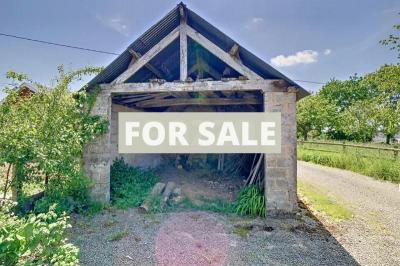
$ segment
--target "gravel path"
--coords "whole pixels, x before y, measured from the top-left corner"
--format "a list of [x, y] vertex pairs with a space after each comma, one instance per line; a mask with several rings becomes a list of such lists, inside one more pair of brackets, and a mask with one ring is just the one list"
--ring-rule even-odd
[[400, 192], [399, 185], [380, 181], [355, 173], [343, 170], [321, 166], [305, 162], [298, 161], [298, 180], [303, 181], [323, 190], [344, 202], [355, 214], [353, 219], [340, 223], [333, 228], [332, 233], [345, 249], [362, 265], [400, 265]]
[[[81, 248], [81, 265], [172, 265], [189, 266], [206, 265], [320, 265], [358, 265], [355, 261], [339, 243], [326, 231], [322, 225], [307, 216], [305, 210], [294, 219], [247, 219], [235, 216], [229, 216], [212, 213], [188, 211], [147, 215], [139, 214], [135, 209], [125, 210], [107, 210], [100, 214], [93, 217], [76, 216], [71, 218], [73, 226], [70, 232], [71, 241]], [[124, 235], [121, 239], [112, 241], [113, 236], [118, 235]]]

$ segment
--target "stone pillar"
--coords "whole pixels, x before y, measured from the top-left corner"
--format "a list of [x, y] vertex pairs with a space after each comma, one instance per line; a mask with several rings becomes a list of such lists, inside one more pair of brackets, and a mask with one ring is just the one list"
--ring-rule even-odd
[[[83, 156], [83, 161], [85, 174], [90, 177], [93, 183], [91, 189], [91, 196], [94, 201], [107, 202], [110, 200], [110, 169], [111, 165], [110, 152], [110, 130], [106, 134], [99, 137], [88, 143], [84, 149]], [[102, 89], [98, 95], [95, 103], [91, 112], [94, 115], [98, 115], [110, 121], [111, 119], [111, 94], [106, 90]]]
[[268, 214], [273, 215], [288, 213], [294, 213], [297, 209], [297, 146], [296, 123], [296, 98], [297, 90], [289, 88], [288, 92], [264, 92], [264, 112], [281, 112], [281, 121], [282, 141], [280, 154], [266, 154], [265, 159], [265, 195]]

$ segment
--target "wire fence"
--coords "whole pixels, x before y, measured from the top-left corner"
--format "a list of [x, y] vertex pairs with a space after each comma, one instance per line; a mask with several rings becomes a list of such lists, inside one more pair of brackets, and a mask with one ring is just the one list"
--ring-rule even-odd
[[341, 142], [314, 141], [308, 141], [298, 140], [298, 147], [307, 150], [312, 150], [324, 152], [342, 153], [351, 154], [358, 156], [366, 157], [379, 158], [384, 158], [396, 160], [400, 160], [400, 149], [398, 145], [391, 145], [369, 144], [360, 144]]

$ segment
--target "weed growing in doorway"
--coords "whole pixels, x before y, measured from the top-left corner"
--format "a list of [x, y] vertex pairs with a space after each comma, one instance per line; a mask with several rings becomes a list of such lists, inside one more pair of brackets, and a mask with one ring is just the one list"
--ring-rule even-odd
[[156, 175], [153, 170], [149, 169], [143, 169], [135, 167], [130, 166], [124, 162], [122, 158], [114, 161], [113, 165], [111, 167], [111, 198], [112, 204], [119, 208], [125, 209], [132, 207], [138, 207], [143, 201], [157, 182], [159, 178]]
[[236, 213], [240, 215], [262, 216], [263, 218], [266, 214], [266, 208], [265, 199], [263, 194], [261, 190], [256, 186], [246, 186], [241, 192], [237, 201], [236, 209]]

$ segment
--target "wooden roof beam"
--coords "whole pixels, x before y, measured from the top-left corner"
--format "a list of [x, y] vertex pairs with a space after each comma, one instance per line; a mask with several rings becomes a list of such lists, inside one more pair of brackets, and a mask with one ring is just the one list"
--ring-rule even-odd
[[126, 82], [131, 76], [135, 74], [138, 70], [144, 66], [160, 52], [164, 49], [176, 39], [178, 38], [179, 34], [179, 27], [178, 27], [171, 32], [158, 43], [142, 56], [126, 70], [114, 80], [111, 84], [118, 84]]
[[[148, 63], [144, 66], [150, 71], [159, 79], [165, 79], [165, 75], [155, 67], [152, 64]], [[130, 66], [139, 60], [140, 57], [141, 59], [141, 54], [137, 52], [132, 49], [129, 50], [129, 51], [132, 56], [132, 60], [129, 66]]]
[[234, 69], [242, 75], [245, 76], [251, 80], [264, 79], [253, 71], [247, 67], [239, 60], [233, 57], [228, 53], [223, 50], [215, 44], [209, 40], [200, 33], [196, 31], [188, 25], [185, 25], [187, 35], [221, 60]]
[[197, 105], [195, 106], [204, 105], [247, 105], [262, 104], [262, 100], [255, 97], [253, 98], [240, 99], [220, 98], [205, 98], [207, 99], [199, 98], [192, 98], [184, 99], [180, 98], [168, 99], [148, 100], [139, 102], [135, 105], [138, 107], [143, 108], [166, 107], [174, 106], [189, 105]]
[[184, 5], [180, 5], [179, 9], [180, 13], [180, 24], [179, 28], [180, 42], [180, 80], [182, 81], [186, 81], [188, 77], [188, 60], [187, 39], [186, 27], [187, 17], [187, 13], [185, 8]]

